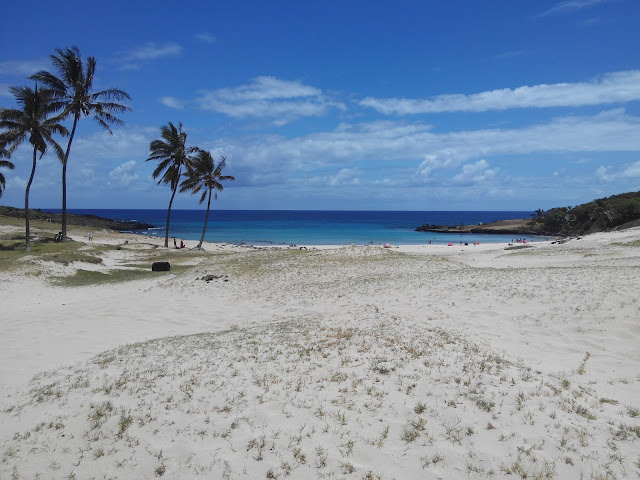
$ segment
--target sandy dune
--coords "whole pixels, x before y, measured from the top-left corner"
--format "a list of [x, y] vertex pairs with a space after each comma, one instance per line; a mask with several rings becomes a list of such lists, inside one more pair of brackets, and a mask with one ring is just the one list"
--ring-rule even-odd
[[[129, 244], [105, 254], [103, 265], [39, 265], [42, 275], [21, 271], [0, 274], [2, 297], [0, 330], [0, 478], [303, 478], [390, 479], [437, 478], [635, 478], [640, 476], [640, 308], [640, 228], [573, 239], [563, 244], [539, 243], [525, 249], [505, 250], [505, 245], [317, 248], [309, 251], [206, 245], [209, 257], [189, 251], [167, 251], [167, 258], [194, 264], [176, 273], [129, 282], [77, 287], [52, 286], [50, 276], [72, 274], [77, 267], [107, 270], [145, 256], [148, 241], [136, 237], [96, 235], [96, 242]], [[221, 276], [206, 283], [205, 275]]]

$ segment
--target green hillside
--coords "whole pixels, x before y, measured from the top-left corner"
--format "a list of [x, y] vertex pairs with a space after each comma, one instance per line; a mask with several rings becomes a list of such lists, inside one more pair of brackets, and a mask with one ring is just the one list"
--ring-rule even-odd
[[640, 192], [630, 192], [598, 199], [575, 207], [561, 207], [553, 208], [545, 212], [538, 209], [532, 222], [536, 227], [544, 232], [569, 235], [574, 234], [584, 234], [633, 226], [640, 225]]

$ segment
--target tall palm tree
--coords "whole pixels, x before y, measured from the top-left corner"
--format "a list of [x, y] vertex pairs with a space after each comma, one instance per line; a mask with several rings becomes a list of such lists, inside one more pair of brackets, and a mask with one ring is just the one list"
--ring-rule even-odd
[[30, 253], [30, 234], [29, 197], [30, 188], [34, 177], [37, 160], [37, 152], [42, 157], [46, 151], [48, 146], [52, 148], [61, 161], [64, 157], [64, 152], [52, 137], [53, 134], [69, 135], [67, 129], [58, 122], [62, 121], [60, 116], [50, 117], [57, 110], [52, 101], [52, 93], [48, 90], [39, 90], [37, 84], [34, 90], [28, 87], [11, 87], [10, 91], [22, 109], [3, 109], [0, 113], [0, 128], [5, 129], [0, 135], [0, 143], [8, 146], [7, 152], [10, 156], [23, 142], [28, 141], [33, 147], [33, 162], [30, 177], [26, 187], [25, 196], [26, 244], [26, 251]]
[[40, 71], [30, 77], [51, 89], [55, 98], [53, 104], [56, 108], [63, 109], [63, 118], [73, 117], [73, 122], [62, 164], [62, 241], [66, 239], [67, 222], [66, 217], [66, 175], [68, 160], [78, 121], [83, 117], [89, 116], [111, 134], [110, 125], [120, 125], [124, 123], [113, 113], [123, 113], [131, 109], [117, 102], [130, 99], [129, 95], [120, 89], [109, 89], [96, 92], [92, 92], [96, 65], [95, 57], [88, 57], [85, 65], [81, 53], [77, 46], [64, 49], [55, 49], [56, 55], [49, 56], [58, 75], [44, 71]]
[[[3, 174], [0, 171], [0, 197], [2, 197], [3, 190], [5, 189], [6, 184], [6, 180]], [[14, 164], [9, 161], [4, 160], [0, 160], [0, 168], [14, 169]], [[7, 151], [5, 150], [4, 145], [0, 145], [0, 158], [7, 158], [9, 155]]]
[[202, 235], [197, 248], [201, 250], [207, 227], [211, 203], [212, 193], [215, 189], [214, 197], [217, 201], [218, 192], [223, 190], [222, 181], [235, 180], [233, 176], [222, 175], [222, 171], [226, 165], [226, 159], [223, 155], [217, 165], [216, 165], [209, 151], [199, 150], [187, 169], [185, 180], [182, 182], [180, 190], [182, 192], [189, 190], [194, 194], [203, 191], [199, 202], [202, 203], [208, 197], [207, 211]]
[[196, 147], [186, 147], [187, 134], [182, 131], [182, 123], [180, 122], [177, 129], [170, 121], [166, 126], [161, 127], [161, 138], [151, 142], [150, 147], [150, 155], [145, 161], [150, 161], [154, 160], [159, 162], [152, 175], [154, 179], [160, 177], [158, 184], [164, 183], [170, 185], [172, 193], [168, 208], [165, 239], [165, 247], [168, 247], [170, 217], [172, 204], [178, 187], [183, 169], [188, 167], [191, 160], [190, 156], [198, 150]]

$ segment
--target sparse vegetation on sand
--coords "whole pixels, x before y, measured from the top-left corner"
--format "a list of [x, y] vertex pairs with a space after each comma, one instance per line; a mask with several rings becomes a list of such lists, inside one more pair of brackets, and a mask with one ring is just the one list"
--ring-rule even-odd
[[595, 390], [576, 375], [572, 388], [565, 388], [564, 379], [543, 374], [447, 331], [421, 326], [369, 308], [353, 328], [348, 315], [336, 322], [309, 318], [285, 321], [261, 327], [162, 339], [126, 346], [98, 355], [89, 362], [39, 374], [32, 382], [29, 390], [4, 407], [4, 421], [21, 418], [20, 428], [2, 445], [1, 471], [14, 472], [18, 478], [46, 477], [63, 478], [73, 471], [80, 479], [98, 471], [111, 478], [150, 477], [161, 472], [185, 479], [205, 474], [215, 478], [342, 478], [365, 478], [370, 472], [383, 478], [416, 478], [427, 473], [451, 476], [450, 466], [465, 465], [465, 475], [496, 478], [575, 478], [579, 471], [599, 472], [609, 478], [621, 477], [634, 467], [624, 459], [632, 458], [640, 434], [632, 405], [623, 411], [611, 401], [599, 402]]
[[[154, 336], [163, 338], [110, 348], [88, 360], [38, 373], [24, 389], [10, 389], [0, 405], [0, 477], [15, 478], [257, 478], [393, 479], [406, 478], [620, 478], [639, 475], [640, 408], [636, 399], [640, 376], [633, 364], [619, 363], [619, 358], [637, 359], [635, 343], [627, 341], [638, 303], [634, 296], [640, 254], [623, 244], [635, 241], [633, 235], [620, 233], [606, 248], [585, 240], [536, 246], [526, 255], [504, 249], [464, 251], [443, 256], [369, 247], [347, 247], [327, 250], [257, 249], [186, 251], [83, 243], [41, 244], [53, 250], [11, 260], [24, 270], [0, 273], [6, 278], [28, 281], [37, 270], [47, 279], [55, 273], [66, 286], [138, 279], [139, 283], [89, 289], [52, 289], [74, 300], [49, 322], [65, 323], [85, 297], [92, 297], [85, 310], [97, 319], [82, 317], [82, 351], [86, 353], [97, 323], [124, 330], [110, 346]], [[166, 258], [172, 262], [171, 273], [151, 273], [149, 263]], [[83, 255], [102, 259], [102, 263], [81, 262]], [[172, 336], [189, 327], [195, 335]]]
[[[121, 282], [162, 275], [151, 271], [151, 264], [155, 261], [171, 260], [172, 265], [172, 274], [178, 274], [188, 270], [188, 264], [195, 264], [212, 255], [207, 252], [189, 252], [188, 256], [178, 252], [154, 249], [149, 244], [145, 250], [140, 250], [138, 245], [114, 245], [95, 243], [90, 244], [69, 240], [65, 242], [57, 242], [53, 239], [55, 235], [47, 222], [35, 223], [36, 232], [31, 241], [32, 250], [28, 254], [24, 249], [24, 236], [14, 232], [0, 234], [0, 272], [16, 271], [21, 270], [37, 276], [44, 274], [48, 280], [55, 284], [65, 286], [79, 286], [103, 283]], [[113, 255], [115, 250], [120, 251], [119, 258], [108, 266], [104, 264], [104, 259]], [[46, 268], [47, 265], [61, 267], [57, 269]]]

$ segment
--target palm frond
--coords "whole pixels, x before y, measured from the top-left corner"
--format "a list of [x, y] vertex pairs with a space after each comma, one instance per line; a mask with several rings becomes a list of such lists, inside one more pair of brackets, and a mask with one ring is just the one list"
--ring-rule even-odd
[[27, 138], [27, 131], [21, 132], [17, 132], [13, 131], [11, 132], [3, 132], [6, 133], [10, 133], [10, 135], [4, 136], [2, 137], [2, 141], [7, 140], [7, 144], [10, 145], [7, 151], [10, 156]]
[[92, 117], [95, 121], [99, 123], [100, 125], [111, 133], [110, 125], [115, 125], [119, 126], [124, 125], [124, 122], [118, 118], [114, 116], [109, 113], [103, 112], [96, 112]]
[[65, 153], [61, 146], [53, 139], [49, 133], [43, 135], [45, 141], [54, 151], [54, 152], [62, 164], [65, 160]]
[[209, 192], [214, 191], [214, 199], [217, 199], [217, 192], [223, 190], [223, 185], [219, 182], [229, 180], [236, 180], [231, 176], [224, 176], [220, 174], [226, 165], [226, 157], [222, 156], [220, 161], [216, 164], [210, 152], [205, 150], [197, 149], [196, 155], [192, 157], [191, 162], [187, 171], [185, 180], [181, 184], [181, 192], [190, 191], [193, 195], [202, 191], [200, 199], [200, 203], [204, 202]]
[[63, 81], [54, 75], [47, 71], [41, 70], [34, 74], [28, 78], [44, 85], [54, 92], [55, 96], [59, 98], [65, 96], [67, 88]]
[[[0, 171], [0, 196], [1, 198], [6, 186], [6, 180], [3, 174]], [[12, 162], [5, 160], [0, 160], [0, 168], [6, 168], [12, 170], [14, 169], [14, 165]], [[8, 151], [5, 148], [4, 144], [0, 143], [0, 158], [8, 157], [9, 155]]]
[[127, 93], [119, 89], [109, 89], [101, 91], [90, 94], [88, 100], [91, 102], [96, 102], [104, 100], [115, 100], [119, 101], [126, 100], [130, 100], [131, 98]]
[[95, 73], [97, 63], [95, 57], [87, 57], [86, 71], [84, 73], [84, 80], [83, 84], [85, 92], [89, 92], [93, 85], [93, 81]]
[[20, 144], [27, 140], [43, 155], [47, 149], [47, 144], [56, 145], [51, 136], [55, 134], [64, 135], [68, 133], [65, 127], [59, 124], [60, 116], [54, 117], [50, 116], [54, 111], [50, 104], [53, 97], [51, 89], [33, 89], [25, 87], [11, 87], [10, 91], [15, 97], [18, 104], [22, 106], [22, 110], [16, 109], [3, 109], [0, 113], [0, 128], [6, 129], [0, 136], [0, 143], [9, 147], [7, 152], [10, 156]]
[[[89, 56], [84, 64], [81, 53], [77, 45], [69, 48], [55, 50], [55, 54], [50, 57], [57, 75], [44, 71], [37, 72], [32, 78], [51, 88], [54, 100], [51, 105], [56, 111], [64, 109], [64, 117], [73, 116], [77, 119], [81, 116], [91, 116], [102, 127], [111, 133], [110, 125], [123, 125], [123, 121], [111, 114], [129, 112], [130, 108], [116, 102], [131, 99], [127, 93], [118, 89], [110, 89], [97, 92], [91, 92], [96, 68], [96, 59]], [[102, 99], [111, 101], [103, 104]]]
[[5, 128], [12, 128], [8, 125], [17, 125], [20, 120], [23, 116], [23, 111], [17, 109], [13, 109], [5, 108], [0, 113], [0, 127]]

